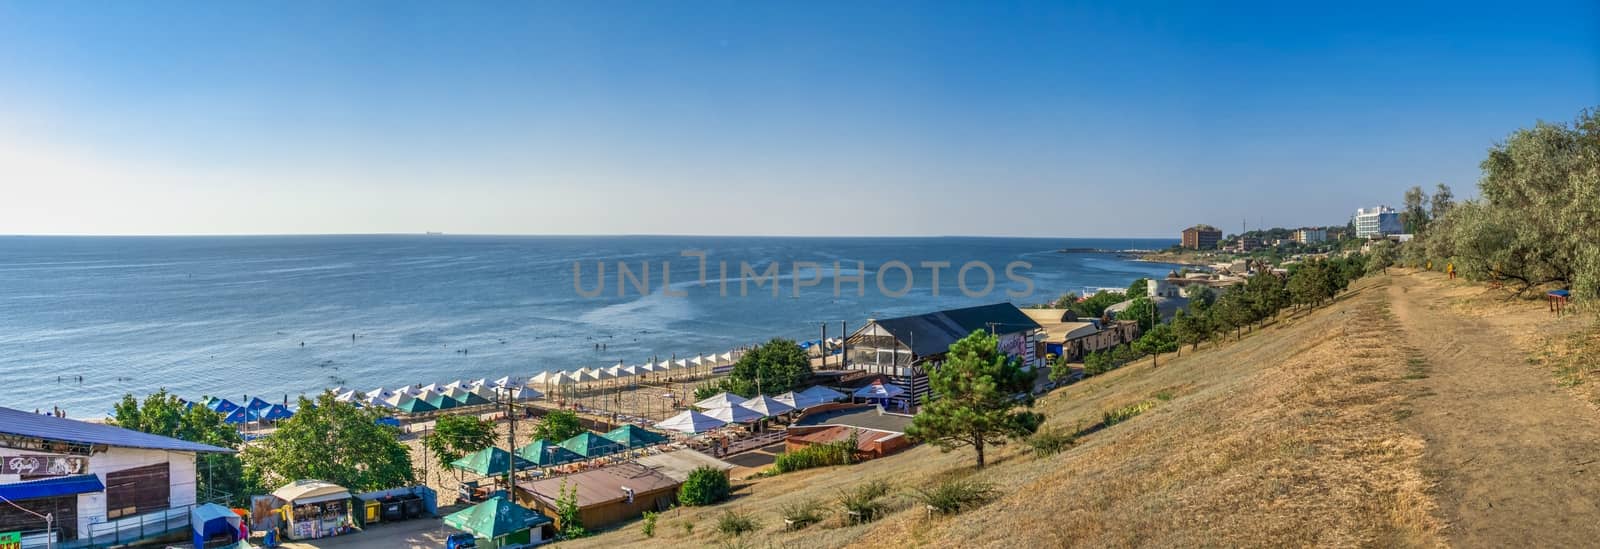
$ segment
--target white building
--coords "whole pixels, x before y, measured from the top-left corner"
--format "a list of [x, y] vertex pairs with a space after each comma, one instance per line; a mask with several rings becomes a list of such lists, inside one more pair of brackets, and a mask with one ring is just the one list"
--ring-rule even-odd
[[1298, 229], [1294, 234], [1294, 240], [1299, 243], [1304, 244], [1320, 243], [1326, 241], [1327, 237], [1327, 233], [1326, 229], [1319, 228], [1313, 229]]
[[196, 454], [201, 453], [232, 453], [232, 450], [119, 428], [0, 407], [0, 496], [16, 505], [0, 505], [0, 532], [22, 532], [22, 548], [44, 547], [49, 537], [59, 543], [69, 541], [125, 544], [172, 529], [188, 529], [189, 512], [196, 503]]
[[1397, 211], [1387, 206], [1377, 206], [1379, 207], [1358, 209], [1354, 220], [1357, 238], [1374, 238], [1404, 232]]

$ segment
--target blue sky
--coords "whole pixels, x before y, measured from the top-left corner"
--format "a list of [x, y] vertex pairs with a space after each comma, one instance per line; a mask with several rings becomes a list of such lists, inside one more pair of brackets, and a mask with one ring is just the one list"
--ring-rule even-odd
[[1223, 227], [1343, 223], [1357, 206], [1398, 202], [1404, 187], [1444, 182], [1471, 195], [1486, 148], [1534, 120], [1565, 121], [1600, 101], [1600, 10], [1594, 2], [1497, 4], [1114, 2], [1099, 3], [723, 2], [0, 2], [0, 233], [149, 234], [444, 232], [518, 234], [626, 234], [1168, 236], [1201, 221]]

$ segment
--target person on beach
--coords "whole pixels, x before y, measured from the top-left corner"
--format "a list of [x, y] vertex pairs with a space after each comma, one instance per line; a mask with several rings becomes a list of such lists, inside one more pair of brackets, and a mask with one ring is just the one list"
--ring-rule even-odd
[[1456, 276], [1455, 269], [1452, 261], [1446, 265], [1446, 272], [1449, 280], [1453, 280]]

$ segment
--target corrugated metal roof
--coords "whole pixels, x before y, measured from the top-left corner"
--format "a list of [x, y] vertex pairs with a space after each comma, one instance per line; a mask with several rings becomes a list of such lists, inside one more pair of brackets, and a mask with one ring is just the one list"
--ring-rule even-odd
[[111, 426], [68, 419], [0, 407], [0, 433], [26, 437], [85, 444], [97, 444], [121, 447], [194, 452], [233, 453], [234, 450]]
[[905, 317], [877, 320], [875, 324], [912, 349], [917, 356], [937, 355], [947, 352], [950, 345], [976, 331], [988, 331], [992, 328], [996, 334], [1007, 334], [1039, 329], [1040, 325], [1009, 302], [987, 305], [941, 311]]

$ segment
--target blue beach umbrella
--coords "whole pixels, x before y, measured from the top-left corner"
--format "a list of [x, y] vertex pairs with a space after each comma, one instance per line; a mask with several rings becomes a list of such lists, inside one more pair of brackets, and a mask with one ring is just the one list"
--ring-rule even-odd
[[218, 399], [208, 404], [208, 407], [217, 412], [223, 414], [229, 414], [240, 408], [240, 406], [224, 398], [222, 399]]
[[268, 421], [278, 421], [288, 419], [294, 415], [292, 411], [280, 404], [272, 404], [265, 412], [260, 414], [260, 419]]
[[257, 397], [253, 397], [246, 407], [251, 410], [258, 413], [271, 408], [273, 405]]
[[224, 419], [224, 423], [235, 424], [242, 424], [257, 420], [258, 416], [252, 411], [247, 408], [236, 407], [233, 411], [229, 412]]

